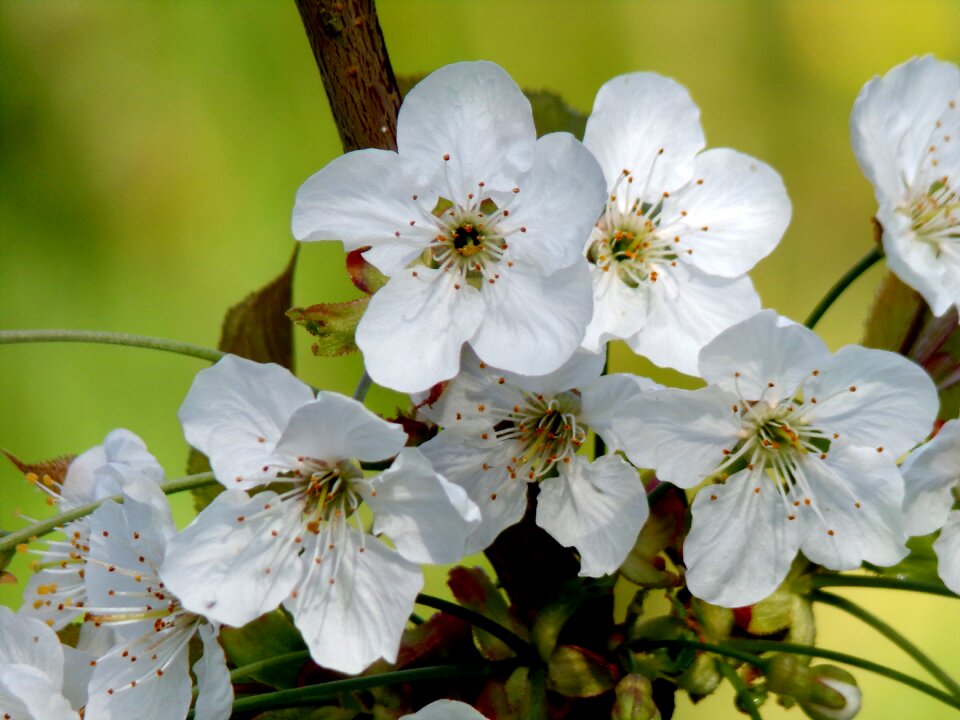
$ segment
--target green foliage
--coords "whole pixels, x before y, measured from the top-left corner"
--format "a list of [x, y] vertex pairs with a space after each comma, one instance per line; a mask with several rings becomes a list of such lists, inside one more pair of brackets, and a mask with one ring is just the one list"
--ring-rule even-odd
[[534, 91], [525, 89], [524, 93], [531, 103], [534, 121], [538, 136], [554, 132], [569, 132], [581, 140], [586, 125], [587, 115], [569, 106], [560, 95], [552, 91], [542, 90]]
[[[476, 568], [455, 567], [450, 571], [448, 584], [454, 596], [462, 606], [479, 613], [508, 629], [523, 640], [530, 640], [529, 630], [513, 616], [504, 597], [483, 570]], [[476, 647], [488, 661], [514, 657], [515, 653], [500, 640], [480, 629], [474, 627], [473, 631]]]
[[617, 672], [616, 667], [599, 654], [587, 649], [571, 645], [559, 645], [549, 658], [547, 688], [567, 697], [581, 698], [596, 697], [614, 688]]
[[[222, 627], [220, 635], [220, 640], [227, 655], [235, 666], [240, 667], [261, 661], [265, 659], [304, 650], [306, 647], [299, 633], [285, 614], [280, 610], [275, 610], [262, 616], [240, 628]], [[254, 671], [249, 675], [254, 679], [277, 689], [285, 689], [295, 687], [298, 672], [304, 664], [303, 660], [291, 660], [290, 662]]]
[[294, 322], [306, 328], [316, 339], [311, 348], [315, 356], [334, 357], [358, 351], [354, 338], [356, 328], [369, 302], [369, 296], [351, 301], [340, 303], [323, 303], [304, 308], [292, 308], [286, 313]]

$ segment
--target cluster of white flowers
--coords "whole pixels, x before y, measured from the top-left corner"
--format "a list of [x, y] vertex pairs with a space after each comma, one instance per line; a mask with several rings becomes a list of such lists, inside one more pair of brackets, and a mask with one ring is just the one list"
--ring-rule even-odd
[[[797, 554], [834, 571], [897, 563], [906, 553], [906, 537], [943, 529], [937, 544], [943, 581], [960, 593], [960, 512], [950, 512], [960, 480], [960, 424], [953, 420], [929, 443], [902, 459], [931, 433], [938, 406], [937, 390], [923, 369], [892, 353], [849, 345], [832, 354], [813, 332], [762, 307], [746, 273], [777, 245], [790, 219], [791, 205], [778, 174], [760, 161], [732, 150], [705, 148], [698, 110], [680, 84], [646, 72], [620, 76], [600, 88], [582, 143], [564, 132], [536, 138], [529, 101], [501, 68], [489, 62], [451, 64], [427, 77], [409, 93], [399, 114], [398, 151], [363, 150], [343, 155], [309, 179], [297, 194], [292, 227], [298, 240], [338, 239], [390, 278], [372, 298], [355, 334], [373, 381], [412, 395], [415, 406], [440, 432], [418, 448], [408, 446], [405, 432], [349, 397], [311, 389], [283, 368], [228, 356], [197, 376], [179, 413], [187, 441], [207, 456], [223, 491], [180, 533], [161, 490], [164, 472], [135, 435], [119, 430], [73, 462], [62, 485], [42, 485], [65, 510], [112, 494], [124, 497], [63, 528], [67, 538], [44, 549], [18, 616], [0, 607], [0, 706], [3, 720], [53, 718], [182, 720], [191, 706], [190, 642], [198, 634], [203, 652], [193, 667], [199, 686], [194, 712], [199, 720], [229, 718], [234, 695], [218, 636], [221, 625], [241, 626], [282, 605], [289, 612], [318, 665], [358, 674], [379, 658], [393, 662], [422, 582], [421, 563], [447, 563], [486, 548], [536, 502], [535, 522], [561, 545], [576, 549], [583, 577], [614, 574], [629, 554], [650, 511], [638, 467], [695, 494], [682, 554], [690, 593], [727, 608], [754, 604], [778, 588]], [[869, 83], [856, 102], [852, 122], [856, 155], [876, 190], [890, 267], [921, 292], [937, 315], [960, 302], [960, 206], [955, 189], [960, 162], [960, 70], [924, 57]], [[629, 374], [605, 374], [606, 343], [620, 339], [656, 364], [701, 377], [708, 385], [693, 391], [670, 389]], [[482, 717], [463, 704], [440, 700], [409, 718]], [[85, 620], [77, 649], [62, 647], [54, 633], [78, 618]], [[591, 460], [583, 451], [595, 435], [608, 452]], [[374, 476], [363, 468], [372, 462], [388, 469]]]

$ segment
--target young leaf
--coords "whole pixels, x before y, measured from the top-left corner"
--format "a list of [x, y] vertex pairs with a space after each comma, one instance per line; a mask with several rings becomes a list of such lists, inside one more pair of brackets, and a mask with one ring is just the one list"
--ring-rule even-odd
[[2, 450], [5, 456], [27, 477], [34, 476], [46, 484], [60, 486], [66, 478], [67, 469], [76, 456], [71, 454], [64, 455], [48, 460], [32, 463], [25, 463], [8, 451]]
[[346, 268], [351, 280], [357, 288], [368, 295], [372, 295], [387, 283], [389, 278], [363, 258], [363, 253], [370, 248], [365, 247], [349, 252], [346, 257]]
[[[450, 572], [448, 584], [454, 596], [460, 604], [485, 616], [505, 627], [524, 640], [529, 640], [529, 631], [512, 615], [504, 597], [485, 573], [479, 568], [454, 567]], [[505, 659], [516, 655], [504, 643], [485, 632], [475, 628], [474, 635], [478, 649], [488, 660]]]
[[[300, 635], [286, 615], [280, 609], [266, 614], [240, 628], [226, 627], [221, 628], [220, 641], [227, 655], [235, 666], [240, 667], [266, 659], [302, 650], [306, 647]], [[252, 678], [275, 688], [284, 689], [295, 687], [298, 672], [305, 663], [298, 660], [251, 673]]]
[[615, 666], [600, 655], [584, 648], [571, 645], [561, 645], [556, 648], [550, 658], [548, 668], [548, 688], [564, 696], [581, 698], [596, 697], [614, 688], [617, 671]]
[[286, 313], [294, 322], [303, 326], [316, 338], [316, 342], [311, 346], [315, 355], [327, 357], [338, 356], [359, 350], [354, 339], [356, 327], [364, 313], [369, 302], [369, 297], [363, 297], [352, 301], [340, 303], [323, 303], [304, 308], [292, 308]]

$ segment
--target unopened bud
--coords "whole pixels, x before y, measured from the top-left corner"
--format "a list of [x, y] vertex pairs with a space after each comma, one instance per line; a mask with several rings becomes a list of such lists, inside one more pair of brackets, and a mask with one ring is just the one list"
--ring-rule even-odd
[[838, 667], [830, 665], [820, 665], [809, 668], [814, 683], [808, 698], [798, 698], [802, 709], [812, 720], [850, 720], [856, 716], [861, 706], [862, 695], [854, 677], [848, 672]]
[[636, 674], [625, 675], [615, 688], [615, 701], [610, 720], [660, 720], [661, 716], [657, 707], [653, 700], [652, 685], [649, 679], [642, 675]]

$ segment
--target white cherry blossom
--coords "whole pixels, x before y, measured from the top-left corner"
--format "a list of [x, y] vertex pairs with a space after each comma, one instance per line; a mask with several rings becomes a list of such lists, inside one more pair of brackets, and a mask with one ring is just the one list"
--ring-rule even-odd
[[832, 354], [814, 333], [798, 324], [786, 324], [771, 311], [765, 311], [724, 331], [700, 352], [699, 371], [710, 385], [694, 392], [670, 389], [635, 397], [615, 424], [629, 458], [638, 466], [655, 468], [660, 478], [687, 489], [709, 482], [699, 490], [692, 504], [692, 526], [683, 546], [687, 585], [693, 594], [712, 603], [729, 607], [753, 604], [773, 592], [786, 575], [798, 549], [810, 560], [833, 570], [852, 570], [865, 561], [884, 566], [898, 562], [906, 553], [901, 511], [904, 488], [895, 460], [929, 433], [939, 403], [934, 385], [922, 369], [897, 354], [849, 345]]
[[482, 512], [482, 521], [467, 541], [467, 552], [476, 552], [488, 546], [503, 530], [521, 520], [527, 507], [527, 483], [538, 482], [537, 523], [563, 545], [575, 547], [581, 556], [581, 576], [599, 576], [614, 572], [624, 560], [648, 515], [647, 497], [635, 469], [617, 455], [606, 455], [592, 462], [577, 453], [591, 429], [603, 437], [613, 451], [622, 444], [613, 430], [613, 420], [625, 400], [655, 385], [648, 380], [626, 375], [601, 375], [604, 356], [579, 351], [552, 375], [530, 378], [491, 367], [466, 350], [460, 372], [432, 406], [423, 404], [420, 411], [445, 429], [420, 448], [439, 472], [463, 487]]
[[199, 633], [204, 653], [194, 666], [200, 685], [194, 714], [198, 720], [227, 720], [232, 712], [233, 693], [224, 655], [217, 641], [219, 626], [185, 609], [159, 578], [158, 572], [175, 529], [167, 500], [157, 485], [131, 472], [123, 488], [123, 505], [109, 499], [90, 516], [90, 548], [85, 570], [85, 581], [88, 600], [84, 619], [98, 629], [111, 628], [116, 643], [96, 661], [90, 684], [84, 720], [183, 720], [190, 708], [192, 683], [189, 672], [189, 642]]
[[942, 426], [933, 439], [911, 453], [900, 466], [905, 480], [904, 522], [907, 535], [925, 535], [940, 530], [940, 535], [933, 545], [938, 557], [938, 574], [950, 590], [960, 593], [960, 511], [951, 511], [960, 488], [960, 420], [950, 420]]
[[960, 132], [960, 71], [956, 65], [927, 56], [910, 60], [895, 67], [882, 77], [875, 77], [864, 86], [855, 101], [850, 122], [853, 148], [861, 168], [874, 187], [878, 207], [877, 218], [883, 229], [882, 243], [888, 266], [903, 281], [922, 295], [935, 315], [941, 316], [951, 307], [960, 304]]
[[16, 613], [6, 607], [0, 605], [0, 706], [0, 717], [4, 720], [79, 720], [78, 710], [84, 705], [86, 698], [85, 686], [89, 676], [89, 658], [82, 653], [62, 645], [53, 630], [44, 621]]
[[461, 347], [467, 342], [486, 362], [528, 375], [555, 371], [579, 346], [592, 310], [589, 272], [580, 250], [603, 206], [604, 183], [596, 161], [571, 134], [555, 133], [537, 140], [529, 102], [503, 69], [490, 62], [465, 62], [446, 66], [428, 76], [407, 94], [398, 117], [398, 152], [370, 149], [345, 154], [308, 179], [298, 191], [293, 214], [293, 235], [300, 241], [339, 239], [347, 250], [370, 247], [363, 256], [391, 279], [373, 298], [355, 333], [370, 375], [378, 383], [405, 392], [422, 391], [457, 374]]
[[[95, 446], [76, 457], [69, 465], [62, 485], [35, 476], [31, 478], [63, 512], [88, 503], [119, 493], [128, 477], [137, 476], [158, 484], [165, 479], [164, 471], [139, 437], [126, 429], [117, 429], [107, 435], [102, 445]], [[89, 515], [66, 525], [63, 530], [67, 540], [50, 542], [46, 550], [38, 551], [40, 558], [35, 566], [39, 570], [29, 580], [20, 611], [46, 621], [55, 629], [62, 628], [83, 612], [86, 596], [83, 573], [89, 546]]]
[[779, 175], [764, 163], [729, 149], [703, 150], [705, 143], [698, 110], [684, 87], [672, 80], [653, 73], [634, 73], [610, 79], [598, 92], [583, 142], [601, 163], [609, 193], [603, 215], [587, 242], [586, 251], [593, 275], [594, 314], [582, 345], [598, 353], [609, 339], [625, 339], [632, 349], [660, 365], [696, 375], [698, 350], [721, 331], [759, 311], [760, 301], [746, 273], [778, 244], [790, 220], [791, 206]]
[[[437, 475], [416, 449], [404, 449], [406, 436], [400, 426], [386, 422], [353, 400], [331, 392], [314, 393], [285, 369], [228, 356], [197, 376], [179, 413], [189, 443], [207, 454], [218, 480], [227, 487], [172, 543], [160, 575], [186, 608], [228, 625], [240, 626], [283, 603], [292, 614], [317, 664], [343, 672], [358, 673], [379, 657], [394, 661], [403, 629], [424, 580], [416, 563], [457, 561], [464, 553], [464, 540], [479, 519], [479, 512], [463, 490]], [[365, 530], [358, 507], [364, 501], [374, 513], [373, 534], [388, 533], [396, 550]], [[397, 460], [381, 475], [366, 478], [358, 463], [387, 460], [397, 454]], [[281, 491], [264, 490], [252, 496], [243, 491], [268, 485]]]

